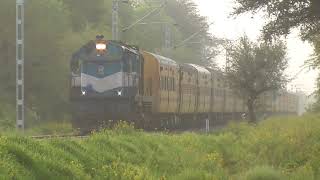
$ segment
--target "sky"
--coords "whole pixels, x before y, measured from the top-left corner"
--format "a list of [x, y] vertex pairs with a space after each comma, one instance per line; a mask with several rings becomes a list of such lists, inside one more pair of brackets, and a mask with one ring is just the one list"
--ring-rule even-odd
[[[263, 17], [263, 13], [256, 15], [246, 14], [239, 17], [230, 17], [230, 14], [233, 10], [235, 3], [231, 0], [193, 0], [198, 6], [200, 14], [207, 17], [209, 22], [213, 22], [213, 24], [210, 28], [211, 33], [217, 37], [230, 39], [232, 40], [236, 40], [245, 34], [252, 40], [256, 40], [261, 34], [261, 30], [266, 22]], [[301, 66], [303, 66], [305, 61], [311, 57], [313, 52], [313, 48], [311, 44], [300, 40], [298, 30], [293, 30], [287, 38], [287, 46], [288, 50], [289, 66], [286, 72], [289, 77], [293, 77], [301, 70]], [[289, 90], [297, 89], [303, 91], [308, 94], [312, 93], [315, 90], [316, 86], [317, 71], [313, 70], [305, 69], [300, 75], [287, 86]], [[224, 58], [221, 56], [218, 57], [219, 64], [224, 64], [225, 62]]]

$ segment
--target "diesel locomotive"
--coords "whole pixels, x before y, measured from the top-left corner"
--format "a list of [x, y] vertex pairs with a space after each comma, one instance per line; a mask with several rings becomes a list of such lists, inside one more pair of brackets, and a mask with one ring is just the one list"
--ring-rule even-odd
[[[74, 127], [84, 131], [94, 129], [105, 123], [114, 122], [121, 120], [132, 122], [138, 127], [145, 129], [178, 128], [186, 126], [197, 126], [202, 124], [204, 119], [208, 119], [215, 122], [230, 119], [240, 119], [242, 114], [246, 111], [245, 102], [228, 88], [227, 84], [222, 72], [194, 64], [180, 64], [173, 60], [156, 54], [140, 50], [138, 47], [128, 45], [118, 41], [104, 40], [103, 36], [97, 36], [96, 40], [90, 41], [73, 54], [71, 61], [70, 96], [72, 108], [72, 123]], [[265, 106], [265, 113], [297, 113], [298, 98], [293, 94], [284, 91], [275, 97], [272, 93], [266, 93], [259, 99]]]

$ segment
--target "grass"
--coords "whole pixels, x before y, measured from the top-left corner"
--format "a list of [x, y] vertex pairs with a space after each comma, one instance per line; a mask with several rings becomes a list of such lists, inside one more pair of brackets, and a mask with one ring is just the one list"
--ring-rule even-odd
[[64, 139], [36, 140], [25, 137], [13, 135], [0, 136], [0, 179], [137, 179], [157, 179], [190, 180], [207, 179], [266, 180], [291, 179], [295, 180], [320, 179], [320, 115], [307, 115], [303, 117], [282, 118], [267, 120], [255, 126], [244, 124], [232, 124], [222, 131], [212, 134], [203, 134], [187, 133], [174, 135], [163, 133], [146, 133], [134, 130], [129, 126], [122, 124], [117, 128], [111, 131], [107, 130], [100, 133], [94, 133], [89, 139]]
[[62, 121], [64, 122], [52, 122], [40, 123], [36, 125], [32, 125], [32, 127], [26, 129], [26, 130], [25, 134], [30, 135], [52, 135], [67, 134], [71, 134], [75, 133], [75, 130], [73, 130], [72, 125], [71, 123], [67, 121]]
[[[13, 124], [12, 126], [10, 122], [11, 127], [1, 128], [2, 126], [0, 123], [0, 131], [2, 135], [11, 136], [13, 135], [11, 134], [20, 135], [18, 134], [25, 136], [31, 136], [50, 135], [59, 135], [63, 134], [64, 135], [72, 134], [76, 134], [79, 132], [78, 131], [73, 129], [71, 123], [67, 121], [62, 121], [58, 122], [44, 122], [32, 125], [31, 127], [26, 127], [23, 133], [17, 131]], [[2, 118], [0, 121], [3, 122]]]

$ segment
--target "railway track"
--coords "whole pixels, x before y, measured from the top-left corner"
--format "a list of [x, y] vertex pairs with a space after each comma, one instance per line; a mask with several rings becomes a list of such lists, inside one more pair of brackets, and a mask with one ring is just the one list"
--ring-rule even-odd
[[[88, 134], [83, 135], [75, 134], [70, 134], [52, 135], [47, 135], [29, 136], [33, 139], [40, 139], [38, 140], [47, 139], [69, 139], [73, 138], [80, 139], [85, 139], [90, 137], [90, 133]], [[200, 127], [196, 128], [176, 129], [173, 130], [167, 129], [159, 131], [160, 130], [148, 131], [144, 131], [147, 133], [163, 132], [167, 132], [173, 134], [179, 134], [187, 132], [203, 133], [207, 132], [206, 131], [205, 127]], [[215, 124], [215, 125], [213, 128], [211, 125], [209, 132], [214, 132], [226, 127], [226, 124], [220, 123], [219, 124]]]
[[[47, 139], [65, 139], [72, 138], [81, 139], [85, 139], [90, 137], [90, 135], [75, 135], [70, 134], [66, 135], [47, 135], [31, 136], [32, 139], [40, 139], [38, 140]], [[181, 130], [166, 130], [162, 131], [162, 132], [166, 132], [173, 134], [179, 134], [187, 132], [204, 133], [206, 132], [204, 128], [193, 128], [195, 129]], [[210, 132], [213, 132], [222, 128], [224, 126], [219, 126], [221, 127], [218, 127], [210, 129]], [[157, 132], [161, 132], [161, 131], [144, 131], [147, 133]]]
[[31, 138], [36, 139], [58, 139], [67, 138], [71, 138], [84, 139], [89, 137], [90, 136], [78, 135], [66, 134], [68, 135], [43, 135], [35, 136], [31, 136]]

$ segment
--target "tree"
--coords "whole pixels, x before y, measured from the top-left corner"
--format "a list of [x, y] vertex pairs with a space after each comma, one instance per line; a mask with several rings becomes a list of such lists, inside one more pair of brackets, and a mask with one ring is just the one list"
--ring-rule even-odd
[[267, 13], [269, 21], [265, 26], [263, 30], [265, 35], [265, 37], [269, 38], [274, 35], [287, 35], [290, 33], [290, 29], [295, 28], [299, 28], [303, 39], [311, 39], [320, 32], [320, 0], [265, 0], [267, 1], [259, 0], [236, 0], [238, 6], [235, 8], [234, 15], [239, 15], [248, 12], [256, 13], [257, 12], [262, 11]]
[[[85, 0], [64, 0], [63, 2], [67, 8], [67, 9], [70, 13], [70, 15], [72, 23], [72, 27], [73, 31], [77, 32], [81, 32], [86, 25], [91, 24], [97, 25], [105, 20], [103, 17], [106, 14], [108, 14], [108, 17], [111, 17], [111, 9], [106, 8], [105, 6], [106, 4], [109, 8], [111, 5], [112, 1], [106, 2], [103, 1], [105, 0], [95, 0], [91, 1]], [[111, 24], [111, 19], [107, 17], [105, 24]]]
[[256, 123], [255, 106], [258, 98], [262, 93], [273, 90], [277, 90], [285, 87], [287, 80], [286, 76], [284, 75], [284, 71], [287, 67], [286, 48], [283, 42], [277, 41], [272, 43], [268, 42], [254, 43], [249, 41], [246, 36], [239, 39], [241, 40], [228, 50], [229, 58], [229, 65], [226, 72], [226, 75], [232, 89], [236, 91], [246, 102], [249, 113], [250, 122]]
[[[56, 112], [65, 112], [67, 86], [66, 82], [68, 81], [67, 76], [67, 69], [68, 61], [61, 56], [63, 49], [59, 43], [64, 39], [64, 34], [69, 31], [69, 27], [68, 14], [65, 10], [64, 5], [59, 1], [41, 0], [43, 1], [29, 0], [25, 7], [25, 83], [26, 115], [32, 109], [37, 109], [39, 114], [47, 114], [43, 116], [56, 115], [58, 116], [64, 114]], [[0, 8], [0, 22], [7, 24], [0, 31], [0, 81], [1, 85], [0, 89], [2, 93], [0, 100], [2, 104], [11, 104], [14, 108], [15, 100], [15, 27], [15, 1], [7, 0], [2, 0]]]
[[[266, 39], [271, 39], [272, 36], [287, 35], [289, 34], [291, 29], [295, 28], [299, 28], [301, 36], [303, 40], [307, 40], [313, 43], [315, 52], [314, 57], [308, 62], [311, 62], [311, 67], [319, 69], [320, 65], [320, 43], [319, 39], [320, 35], [320, 0], [268, 0], [264, 1], [260, 0], [236, 0], [238, 5], [232, 15], [239, 15], [248, 12], [254, 13], [262, 11], [267, 13], [269, 22], [265, 26], [263, 30]], [[320, 75], [317, 81], [318, 90], [316, 91], [318, 100], [317, 101], [318, 106], [320, 107]]]

